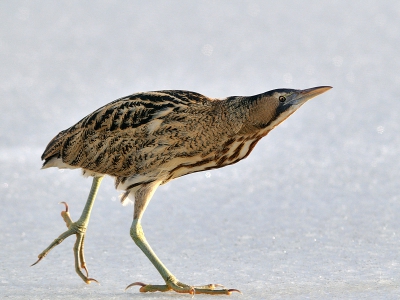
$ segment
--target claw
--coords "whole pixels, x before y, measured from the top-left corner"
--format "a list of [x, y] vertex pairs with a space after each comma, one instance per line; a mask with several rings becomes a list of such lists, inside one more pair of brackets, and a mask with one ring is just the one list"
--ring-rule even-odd
[[44, 256], [40, 257], [39, 257], [37, 261], [30, 266], [32, 266], [36, 265], [38, 263], [42, 260]]
[[70, 216], [69, 211], [69, 207], [67, 203], [65, 202], [61, 202], [58, 204], [64, 204], [65, 206], [65, 210], [63, 211], [61, 211], [61, 215], [66, 224], [67, 228], [69, 228], [69, 227], [73, 222]]
[[89, 284], [93, 281], [97, 283], [98, 284], [100, 284], [96, 279], [92, 278], [87, 278], [86, 283]]
[[143, 287], [147, 285], [141, 282], [135, 282], [129, 285], [125, 288], [125, 291], [131, 287], [137, 285]]
[[228, 291], [228, 295], [229, 295], [233, 292], [237, 292], [241, 294], [243, 293], [239, 290], [235, 289], [229, 289]]
[[69, 210], [68, 204], [67, 203], [63, 201], [63, 202], [58, 203], [60, 204], [64, 204], [66, 208], [65, 207], [65, 212], [68, 212]]

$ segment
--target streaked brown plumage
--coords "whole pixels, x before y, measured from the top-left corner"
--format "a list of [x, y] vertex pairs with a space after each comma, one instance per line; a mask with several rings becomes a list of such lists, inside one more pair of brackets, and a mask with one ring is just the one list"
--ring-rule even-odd
[[[331, 87], [318, 87], [313, 89], [303, 90], [280, 89], [249, 97], [230, 97], [221, 100], [209, 98], [197, 93], [185, 91], [160, 91], [134, 94], [114, 101], [96, 110], [68, 129], [60, 132], [48, 145], [42, 156], [44, 161], [43, 168], [53, 167], [64, 168], [81, 168], [86, 175], [97, 177], [108, 175], [115, 177], [115, 187], [124, 191], [121, 202], [128, 197], [135, 201], [135, 212], [134, 219], [138, 224], [132, 225], [131, 234], [134, 240], [150, 259], [154, 257], [143, 249], [137, 228], [142, 214], [153, 193], [158, 186], [178, 177], [195, 172], [217, 168], [235, 163], [248, 156], [258, 141], [296, 110], [309, 99], [329, 89]], [[153, 291], [151, 285], [143, 285], [140, 291]], [[163, 277], [173, 276], [165, 270], [159, 270]], [[196, 293], [205, 291], [196, 288]], [[40, 257], [39, 261], [49, 250]]]
[[[143, 183], [161, 180], [163, 184], [175, 178], [194, 172], [222, 167], [237, 162], [249, 154], [259, 139], [268, 133], [270, 129], [261, 128], [265, 124], [258, 124], [259, 128], [248, 123], [251, 103], [263, 95], [251, 97], [231, 97], [223, 101], [212, 99], [194, 92], [182, 91], [160, 91], [156, 92], [141, 93], [119, 99], [106, 105], [85, 117], [75, 125], [61, 132], [50, 142], [42, 156], [44, 167], [60, 166], [70, 168], [82, 168], [87, 175], [110, 175], [116, 178], [116, 186], [129, 191]], [[129, 195], [125, 194], [123, 200]], [[273, 111], [276, 107], [270, 107]]]

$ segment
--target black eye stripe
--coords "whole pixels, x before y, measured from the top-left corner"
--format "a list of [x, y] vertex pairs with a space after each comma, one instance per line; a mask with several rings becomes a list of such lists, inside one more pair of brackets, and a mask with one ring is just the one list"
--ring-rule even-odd
[[279, 96], [279, 101], [281, 102], [285, 102], [286, 101], [286, 97], [282, 96]]

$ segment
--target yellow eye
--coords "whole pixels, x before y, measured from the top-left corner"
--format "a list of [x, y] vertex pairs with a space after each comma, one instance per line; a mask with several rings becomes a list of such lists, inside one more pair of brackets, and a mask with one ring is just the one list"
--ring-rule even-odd
[[285, 102], [286, 101], [286, 97], [282, 96], [279, 96], [279, 101], [281, 102]]

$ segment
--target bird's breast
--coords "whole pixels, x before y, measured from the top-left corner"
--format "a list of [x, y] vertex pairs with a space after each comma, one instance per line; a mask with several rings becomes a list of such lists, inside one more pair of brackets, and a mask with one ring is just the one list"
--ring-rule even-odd
[[221, 148], [207, 155], [208, 156], [197, 155], [190, 158], [180, 158], [180, 161], [175, 161], [170, 165], [175, 165], [175, 167], [169, 171], [169, 175], [163, 182], [163, 184], [171, 180], [188, 174], [222, 167], [233, 164], [247, 157], [251, 152], [260, 138], [260, 137], [253, 136], [251, 137], [245, 137], [228, 141], [220, 146], [222, 146]]
[[248, 137], [243, 137], [236, 139], [230, 144], [225, 147], [221, 152], [220, 156], [217, 161], [217, 167], [222, 167], [228, 165], [233, 164], [247, 157], [251, 152], [255, 146], [258, 141], [261, 137], [255, 136], [246, 136]]

